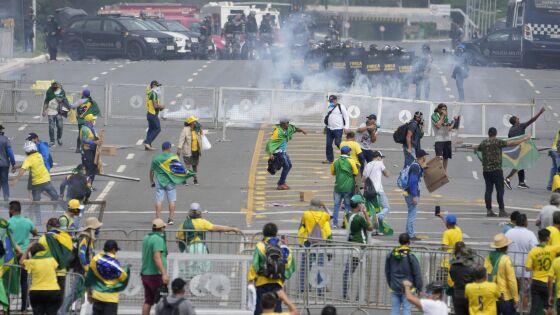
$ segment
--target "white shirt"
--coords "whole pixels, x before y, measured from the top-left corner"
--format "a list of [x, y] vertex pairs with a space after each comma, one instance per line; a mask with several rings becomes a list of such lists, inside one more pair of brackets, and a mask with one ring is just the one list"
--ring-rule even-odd
[[58, 102], [56, 98], [55, 98], [50, 101], [49, 102], [47, 106], [47, 115], [50, 116], [54, 115], [58, 115]]
[[[328, 124], [327, 127], [331, 130], [346, 129], [350, 129], [349, 125], [350, 121], [349, 116], [347, 110], [345, 106], [341, 104], [337, 104], [339, 105], [338, 109], [336, 106], [329, 116], [328, 120]], [[329, 108], [328, 111], [331, 111], [332, 108]], [[343, 119], [344, 116], [344, 121]]]
[[[363, 132], [356, 132], [356, 141], [361, 144], [360, 145], [362, 150], [373, 150], [373, 144], [371, 140], [372, 140], [370, 134], [368, 130], [367, 130]], [[362, 123], [358, 128], [362, 128], [366, 127], [366, 123]]]
[[553, 225], [553, 213], [560, 210], [559, 208], [553, 205], [547, 205], [542, 208], [538, 216], [539, 219], [541, 223], [540, 228], [546, 228]]
[[386, 169], [384, 164], [382, 160], [373, 160], [366, 165], [363, 172], [363, 176], [368, 177], [370, 178], [377, 192], [384, 192], [382, 184], [382, 172]]
[[516, 276], [519, 277], [530, 278], [532, 274], [524, 269], [525, 262], [528, 252], [534, 247], [538, 245], [538, 241], [534, 233], [526, 228], [517, 226], [506, 232], [505, 236], [513, 242], [508, 248], [508, 255], [513, 258], [513, 262], [514, 266], [520, 266], [516, 268]]
[[447, 306], [443, 301], [439, 300], [424, 299], [420, 299], [421, 304], [422, 306], [423, 314], [428, 315], [448, 315], [449, 311]]

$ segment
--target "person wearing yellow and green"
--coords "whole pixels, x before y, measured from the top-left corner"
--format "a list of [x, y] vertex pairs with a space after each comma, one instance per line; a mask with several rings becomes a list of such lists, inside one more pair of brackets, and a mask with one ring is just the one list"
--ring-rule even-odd
[[[76, 109], [77, 122], [79, 131], [84, 124], [85, 122], [85, 117], [90, 114], [97, 117], [101, 114], [100, 110], [97, 104], [91, 96], [91, 93], [89, 89], [84, 89], [82, 92], [81, 98], [76, 102], [71, 105], [71, 108]], [[76, 146], [76, 153], [80, 153], [81, 147], [81, 139], [78, 135]]]
[[68, 201], [67, 211], [58, 218], [60, 224], [60, 228], [65, 231], [69, 232], [73, 234], [76, 232], [79, 227], [79, 217], [80, 211], [84, 209], [84, 206], [80, 204], [80, 201], [76, 199], [72, 199]]
[[[553, 178], [559, 173], [558, 171], [558, 167], [560, 167], [560, 151], [559, 153], [560, 145], [560, 130], [558, 130], [553, 141], [549, 152], [549, 156], [551, 157], [552, 163], [551, 169], [550, 171], [550, 175], [547, 187], [548, 190], [551, 190], [553, 185]], [[560, 184], [560, 180], [557, 182]], [[560, 179], [560, 175], [559, 178]]]
[[363, 169], [366, 163], [365, 160], [360, 144], [356, 141], [355, 132], [351, 131], [349, 131], [346, 135], [346, 140], [341, 142], [340, 146], [341, 148], [345, 146], [347, 146], [351, 148], [350, 154], [350, 158], [355, 161], [360, 171], [363, 171]]
[[81, 140], [82, 146], [82, 164], [86, 171], [86, 175], [89, 180], [89, 182], [92, 186], [96, 174], [98, 173], [98, 167], [95, 163], [95, 158], [97, 146], [102, 144], [102, 140], [98, 138], [95, 128], [94, 128], [97, 117], [91, 114], [89, 114], [84, 117], [84, 122], [79, 132]]
[[[552, 306], [556, 297], [556, 304], [555, 306], [556, 310], [556, 314], [560, 314], [560, 257], [558, 257], [553, 260], [552, 265], [549, 271], [548, 276], [548, 283], [547, 283], [549, 295], [549, 299], [548, 304]], [[556, 288], [556, 294], [554, 294], [554, 288]]]
[[476, 267], [473, 272], [474, 282], [468, 283], [465, 288], [465, 296], [468, 301], [470, 315], [497, 315], [497, 301], [500, 297], [500, 293], [496, 284], [492, 282], [487, 281], [487, 270], [483, 267]]
[[152, 147], [152, 143], [161, 131], [160, 121], [158, 116], [160, 111], [166, 107], [161, 103], [161, 84], [157, 80], [153, 80], [150, 84], [146, 91], [146, 102], [147, 114], [148, 128], [144, 143], [145, 150], [150, 151], [156, 150]]
[[341, 155], [330, 166], [331, 175], [335, 176], [335, 182], [333, 196], [334, 194], [333, 219], [333, 227], [340, 228], [338, 221], [339, 210], [342, 202], [344, 202], [346, 214], [351, 209], [350, 204], [350, 200], [355, 190], [356, 182], [355, 178], [360, 173], [356, 162], [350, 158], [351, 148], [347, 146], [341, 147]]
[[[183, 130], [182, 130], [179, 138], [179, 142], [177, 146], [177, 155], [182, 157], [186, 167], [190, 167], [194, 173], [198, 173], [198, 166], [201, 153], [201, 143], [202, 129], [197, 117], [195, 116], [190, 116], [185, 121]], [[193, 184], [198, 186], [198, 178], [195, 174]]]
[[497, 303], [498, 314], [516, 314], [516, 308], [519, 302], [518, 286], [514, 268], [511, 260], [507, 253], [508, 246], [513, 242], [501, 233], [494, 236], [494, 240], [490, 245], [490, 247], [496, 249], [485, 258], [484, 265], [488, 274], [488, 280], [497, 284], [497, 286], [500, 297]]
[[[249, 268], [248, 281], [250, 285], [254, 285], [256, 289], [256, 305], [254, 315], [261, 315], [262, 311], [261, 300], [263, 295], [269, 292], [277, 292], [283, 289], [285, 281], [288, 280], [295, 271], [295, 262], [292, 257], [291, 250], [286, 246], [285, 241], [278, 238], [278, 227], [273, 223], [266, 223], [263, 228], [263, 240], [258, 242], [253, 252], [253, 258]], [[281, 303], [276, 303], [275, 312], [282, 312], [282, 308]], [[275, 257], [281, 256], [280, 260], [271, 259], [273, 252]], [[269, 268], [273, 265], [278, 268]], [[270, 260], [267, 264], [267, 259]]]
[[307, 135], [306, 131], [303, 130], [290, 123], [289, 119], [283, 117], [275, 127], [269, 139], [266, 144], [266, 152], [269, 156], [269, 161], [276, 161], [282, 170], [280, 178], [277, 184], [277, 190], [288, 190], [291, 188], [285, 183], [292, 166], [289, 155], [287, 153], [287, 145], [297, 131]]
[[144, 301], [142, 309], [142, 315], [149, 315], [152, 307], [157, 302], [156, 297], [162, 285], [168, 285], [169, 281], [169, 277], [167, 269], [167, 247], [165, 235], [165, 230], [166, 224], [162, 219], [157, 218], [152, 221], [152, 232], [146, 235], [142, 242], [142, 261], [140, 274], [144, 290]]

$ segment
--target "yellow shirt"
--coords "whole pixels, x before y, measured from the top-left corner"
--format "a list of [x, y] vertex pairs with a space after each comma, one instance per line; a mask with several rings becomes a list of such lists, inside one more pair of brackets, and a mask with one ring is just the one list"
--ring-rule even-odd
[[198, 139], [198, 133], [196, 131], [192, 130], [191, 133], [192, 136], [191, 149], [192, 152], [197, 152], [199, 150]]
[[496, 302], [499, 297], [499, 292], [496, 283], [490, 282], [486, 282], [476, 283], [476, 282], [467, 284], [465, 288], [465, 296], [468, 300], [469, 306], [469, 315], [493, 315], [497, 314], [497, 309]]
[[[43, 235], [39, 238], [38, 243], [40, 244], [44, 247], [46, 251], [50, 251], [50, 249], [46, 240], [46, 239], [45, 235]], [[68, 271], [66, 270], [68, 269], [57, 269], [56, 271], [56, 275], [59, 276], [66, 276]]]
[[560, 175], [558, 174], [557, 174], [553, 176], [553, 180], [551, 190], [553, 192], [557, 192], [558, 189], [560, 189]]
[[30, 170], [30, 175], [32, 179], [32, 185], [37, 185], [45, 183], [50, 182], [51, 178], [49, 172], [45, 166], [44, 161], [40, 153], [36, 152], [26, 157], [21, 167], [22, 169], [26, 170]]
[[160, 110], [159, 107], [161, 105], [158, 93], [148, 87], [146, 91], [146, 108], [148, 113], [152, 115], [158, 115]]
[[546, 229], [550, 231], [550, 237], [549, 241], [547, 245], [556, 246], [560, 245], [560, 232], [556, 227], [552, 226], [548, 226]]
[[362, 153], [362, 151], [361, 147], [359, 143], [353, 140], [351, 140], [341, 141], [340, 148], [346, 146], [350, 147], [351, 150], [349, 154], [350, 158], [355, 161], [358, 166], [360, 165], [358, 155]]
[[298, 232], [298, 240], [300, 245], [303, 245], [304, 243], [310, 235], [316, 224], [318, 224], [321, 230], [321, 233], [324, 239], [332, 239], [332, 233], [331, 228], [329, 223], [330, 219], [330, 215], [324, 211], [320, 210], [311, 210], [311, 209], [304, 212], [301, 219], [300, 226]]
[[[496, 283], [501, 297], [503, 295], [505, 301], [512, 300], [512, 299], [517, 302], [519, 299], [518, 287], [514, 268], [511, 261], [510, 257], [504, 254], [501, 257], [497, 267], [498, 270], [494, 279], [494, 283]], [[490, 261], [489, 257], [486, 257], [484, 264], [488, 274], [492, 274], [493, 270], [493, 266]]]
[[553, 261], [560, 250], [560, 246], [546, 246], [538, 245], [529, 251], [526, 261], [525, 266], [528, 270], [532, 270], [532, 279], [546, 283], [547, 283], [548, 279], [548, 274], [551, 267]]
[[445, 230], [442, 237], [442, 245], [444, 245], [449, 248], [446, 250], [450, 253], [453, 253], [455, 246], [457, 242], [463, 241], [463, 239], [462, 230], [457, 226], [453, 227], [455, 228], [447, 229]]
[[26, 270], [30, 275], [32, 280], [30, 290], [35, 290], [39, 291], [48, 290], [60, 290], [57, 280], [57, 276], [56, 271], [58, 264], [53, 257], [46, 257], [48, 258], [27, 259], [23, 261], [23, 265]]
[[548, 274], [549, 278], [556, 282], [556, 296], [559, 300], [560, 298], [560, 281], [559, 283], [560, 277], [560, 257], [559, 257], [553, 260], [553, 262]]

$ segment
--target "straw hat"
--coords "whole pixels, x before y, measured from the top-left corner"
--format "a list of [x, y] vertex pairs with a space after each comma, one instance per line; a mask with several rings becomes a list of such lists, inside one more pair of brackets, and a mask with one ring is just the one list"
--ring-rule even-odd
[[93, 217], [88, 217], [86, 220], [85, 227], [84, 225], [84, 230], [91, 229], [95, 230], [96, 229], [100, 228], [103, 224], [97, 218]]
[[496, 235], [495, 234], [493, 242], [490, 245], [491, 248], [502, 248], [507, 246], [511, 244], [513, 242], [507, 238], [503, 233], [501, 233]]

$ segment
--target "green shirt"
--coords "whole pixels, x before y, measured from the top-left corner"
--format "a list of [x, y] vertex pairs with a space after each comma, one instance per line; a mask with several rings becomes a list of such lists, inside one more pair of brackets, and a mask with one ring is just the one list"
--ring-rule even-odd
[[482, 154], [482, 163], [484, 172], [489, 172], [503, 169], [502, 168], [502, 148], [507, 146], [507, 141], [501, 139], [495, 138], [487, 138], [481, 142], [476, 151], [480, 151]]
[[35, 228], [33, 222], [29, 218], [19, 215], [13, 215], [8, 221], [8, 228], [12, 237], [13, 241], [18, 245], [19, 245], [22, 251], [26, 250], [30, 243], [30, 234]]
[[166, 242], [163, 236], [158, 232], [152, 232], [144, 237], [142, 244], [142, 258], [141, 275], [160, 275], [161, 273], [157, 267], [154, 261], [153, 257], [155, 252], [161, 252], [161, 256], [164, 268], [167, 269], [167, 251]]
[[349, 226], [348, 233], [348, 241], [353, 242], [365, 244], [367, 243], [367, 229], [370, 225], [363, 216], [359, 213], [351, 213], [353, 212], [347, 214], [347, 218]]

